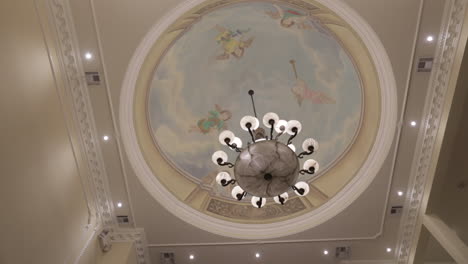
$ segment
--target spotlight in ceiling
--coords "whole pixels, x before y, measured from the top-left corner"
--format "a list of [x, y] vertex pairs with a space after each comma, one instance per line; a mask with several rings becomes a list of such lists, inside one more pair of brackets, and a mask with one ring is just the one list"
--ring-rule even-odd
[[94, 57], [93, 56], [92, 53], [88, 52], [86, 52], [85, 55], [85, 59], [90, 60]]
[[428, 42], [432, 42], [434, 40], [434, 36], [430, 35], [429, 34], [426, 38], [427, 43]]
[[[234, 177], [227, 171], [220, 171], [216, 177], [216, 182], [223, 187], [236, 184], [232, 189], [231, 194], [234, 199], [242, 200], [247, 194], [251, 195], [251, 202], [254, 207], [260, 208], [265, 206], [267, 197], [273, 198], [274, 203], [283, 205], [289, 198], [288, 190], [299, 196], [306, 196], [309, 192], [308, 182], [298, 181], [299, 175], [310, 174], [315, 176], [308, 180], [316, 179], [320, 164], [314, 159], [305, 160], [301, 170], [299, 160], [316, 152], [319, 147], [318, 142], [312, 138], [305, 139], [301, 145], [302, 151], [296, 155], [296, 147], [290, 143], [302, 131], [302, 124], [296, 120], [281, 120], [277, 114], [272, 112], [266, 113], [259, 122], [253, 98], [254, 91], [249, 89], [254, 115], [256, 116], [244, 116], [240, 121], [241, 128], [249, 133], [251, 140], [246, 147], [242, 148], [243, 143], [241, 139], [235, 136], [232, 131], [224, 130], [219, 135], [219, 142], [235, 152], [239, 153], [235, 163], [228, 162], [228, 154], [221, 150], [217, 151], [211, 156], [214, 164], [234, 169]], [[283, 135], [290, 135], [286, 143], [280, 142], [279, 138]], [[251, 166], [254, 155], [256, 164], [262, 164], [259, 166]], [[259, 128], [261, 122], [267, 129]], [[279, 155], [269, 155], [275, 152]]]
[[386, 248], [386, 250], [389, 254], [392, 250], [391, 248]]
[[104, 141], [108, 141], [109, 140], [109, 136], [108, 135], [104, 135], [103, 138]]
[[403, 191], [399, 191], [397, 192], [398, 196], [403, 196], [404, 192], [403, 194]]
[[118, 208], [121, 208], [123, 206], [122, 202], [118, 202], [117, 205]]
[[328, 255], [329, 254], [328, 250], [324, 250], [323, 253], [324, 255]]
[[255, 255], [256, 258], [260, 258], [260, 253], [257, 252]]
[[189, 257], [190, 260], [193, 260], [194, 259], [194, 255], [192, 254], [190, 254]]
[[411, 121], [410, 124], [413, 128], [414, 127], [417, 125], [416, 121]]

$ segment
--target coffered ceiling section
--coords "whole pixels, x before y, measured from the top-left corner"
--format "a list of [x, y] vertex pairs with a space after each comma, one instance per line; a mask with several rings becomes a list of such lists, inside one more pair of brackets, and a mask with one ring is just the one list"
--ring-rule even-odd
[[[120, 111], [122, 136], [129, 159], [140, 181], [150, 194], [176, 216], [207, 231], [236, 238], [269, 238], [293, 234], [327, 221], [349, 206], [371, 183], [385, 160], [394, 135], [397, 109], [394, 77], [386, 53], [376, 35], [362, 19], [341, 2], [319, 0], [257, 1], [225, 0], [204, 1], [189, 1], [179, 6], [151, 29], [137, 49], [127, 71], [121, 93]], [[270, 198], [263, 209], [252, 208], [249, 198], [239, 202], [230, 197], [231, 187], [223, 188], [216, 184], [215, 176], [221, 170], [211, 162], [211, 154], [221, 147], [218, 142], [218, 134], [225, 129], [231, 130], [246, 143], [249, 137], [239, 126], [238, 120], [252, 112], [248, 92], [254, 88], [259, 116], [269, 111], [278, 113], [281, 119], [302, 121], [303, 127], [297, 142], [313, 136], [321, 145], [314, 157], [320, 164], [319, 177], [300, 176], [299, 180], [306, 181], [311, 185], [310, 194], [300, 198], [291, 191], [289, 201], [283, 206], [276, 204]], [[237, 153], [231, 152], [228, 159], [235, 160]]]

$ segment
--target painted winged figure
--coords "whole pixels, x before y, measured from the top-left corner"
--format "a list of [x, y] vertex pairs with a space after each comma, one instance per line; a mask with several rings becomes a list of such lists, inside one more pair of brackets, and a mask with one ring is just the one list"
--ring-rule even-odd
[[196, 126], [194, 125], [190, 127], [189, 132], [199, 132], [203, 134], [207, 134], [215, 130], [220, 131], [227, 128], [226, 122], [225, 121], [229, 120], [233, 116], [229, 110], [223, 109], [217, 104], [215, 104], [215, 109], [208, 112], [208, 116], [205, 117], [198, 120]]
[[245, 50], [252, 44], [254, 38], [252, 37], [245, 39], [245, 34], [250, 31], [250, 29], [244, 30], [230, 30], [216, 24], [216, 28], [219, 33], [216, 37], [217, 43], [223, 47], [223, 53], [217, 56], [217, 60], [224, 60], [229, 59], [231, 55], [237, 58], [241, 58], [244, 54]]
[[309, 13], [304, 13], [288, 8], [284, 9], [277, 5], [273, 3], [274, 10], [268, 10], [264, 12], [275, 20], [279, 20], [280, 25], [286, 28], [291, 28], [293, 25], [299, 29], [309, 30], [310, 29], [314, 29], [322, 33], [327, 34], [325, 29], [321, 23]]
[[295, 75], [296, 81], [295, 85], [291, 89], [291, 91], [295, 97], [297, 101], [299, 106], [301, 106], [304, 100], [310, 101], [311, 103], [318, 104], [334, 104], [336, 101], [331, 97], [322, 92], [310, 89], [306, 82], [298, 77], [296, 69], [295, 61], [291, 60], [290, 62], [292, 66]]

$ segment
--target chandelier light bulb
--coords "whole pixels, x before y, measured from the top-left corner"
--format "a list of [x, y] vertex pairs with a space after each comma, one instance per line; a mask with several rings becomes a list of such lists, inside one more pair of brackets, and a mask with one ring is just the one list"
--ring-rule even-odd
[[316, 160], [312, 159], [309, 159], [305, 161], [303, 165], [303, 169], [310, 172], [317, 173], [319, 169], [319, 164]]
[[214, 164], [219, 165], [218, 160], [219, 159], [221, 159], [221, 162], [226, 162], [228, 158], [227, 154], [223, 151], [219, 150], [220, 151], [216, 151], [212, 156], [212, 160]]
[[[288, 128], [287, 126], [286, 132], [291, 135], [294, 135], [295, 133], [299, 134], [301, 132], [302, 126], [300, 122], [296, 120], [291, 120], [289, 121], [288, 122]], [[295, 129], [297, 129], [297, 132], [294, 132]]]
[[288, 126], [288, 122], [285, 120], [279, 120], [275, 125], [275, 130], [277, 133], [281, 133], [285, 132]]
[[257, 208], [261, 208], [262, 207], [266, 204], [266, 200], [265, 198], [253, 196], [251, 200], [252, 205]]
[[226, 143], [226, 139], [230, 140], [227, 142], [232, 142], [235, 138], [235, 136], [233, 132], [228, 130], [223, 130], [219, 135], [219, 142], [223, 145], [227, 145]]
[[216, 177], [216, 181], [219, 185], [223, 185], [229, 182], [232, 178], [228, 172], [226, 172], [222, 171], [224, 172], [219, 172]]
[[293, 144], [289, 144], [288, 147], [294, 152], [296, 152], [296, 148]]
[[249, 124], [250, 124], [250, 128], [252, 131], [258, 128], [259, 126], [259, 122], [257, 118], [252, 116], [244, 116], [240, 121], [240, 125], [243, 130], [247, 131], [249, 130], [248, 125]]
[[237, 149], [238, 148], [241, 148], [242, 146], [242, 140], [240, 138], [236, 137], [232, 140], [231, 144], [236, 144]]
[[308, 194], [310, 189], [309, 190], [309, 185], [305, 182], [299, 182], [295, 184], [295, 190], [294, 190], [296, 194], [300, 196], [304, 196]]
[[270, 121], [274, 122], [273, 125], [276, 125], [279, 121], [279, 117], [276, 113], [270, 112], [266, 114], [265, 114], [263, 118], [263, 123], [265, 127], [271, 128], [272, 124], [270, 124]]
[[273, 197], [273, 199], [277, 204], [281, 204], [282, 205], [288, 200], [289, 196], [287, 192], [283, 193], [283, 194]]
[[243, 189], [240, 186], [236, 186], [232, 189], [231, 194], [234, 199], [240, 200], [239, 201], [241, 200], [245, 197], [245, 193]]
[[309, 138], [305, 139], [302, 145], [302, 149], [305, 151], [310, 151], [309, 148], [309, 147], [313, 147], [313, 151], [317, 151], [319, 147], [318, 142], [312, 138]]

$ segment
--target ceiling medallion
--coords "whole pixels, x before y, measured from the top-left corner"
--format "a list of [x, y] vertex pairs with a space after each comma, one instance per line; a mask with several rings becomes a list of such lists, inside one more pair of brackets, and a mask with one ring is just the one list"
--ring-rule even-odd
[[[235, 163], [228, 162], [228, 156], [223, 150], [216, 151], [212, 156], [212, 160], [216, 165], [234, 168], [234, 178], [226, 171], [219, 172], [216, 177], [216, 182], [224, 187], [234, 184], [239, 184], [232, 189], [232, 197], [240, 201], [248, 194], [252, 195], [251, 202], [254, 207], [260, 208], [266, 205], [266, 197], [272, 197], [275, 202], [282, 205], [289, 199], [288, 191], [291, 187], [298, 196], [306, 196], [309, 191], [309, 185], [304, 181], [297, 182], [299, 174], [315, 174], [319, 168], [318, 162], [313, 159], [309, 159], [304, 162], [302, 171], [299, 167], [299, 160], [314, 153], [318, 148], [318, 142], [311, 138], [305, 139], [302, 145], [303, 152], [297, 155], [292, 140], [301, 132], [302, 126], [300, 122], [296, 120], [285, 121], [280, 119], [277, 114], [271, 112], [264, 115], [263, 123], [270, 131], [268, 136], [264, 129], [259, 127], [253, 96], [255, 91], [249, 90], [255, 116], [245, 116], [239, 121], [242, 129], [249, 132], [252, 142], [248, 142], [247, 147], [242, 150], [242, 140], [234, 135], [232, 131], [226, 130], [222, 131], [219, 136], [220, 143], [239, 153]], [[286, 144], [279, 141], [280, 137], [286, 133], [290, 135]], [[273, 131], [277, 132], [275, 137]]]

